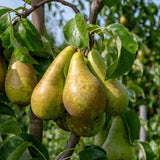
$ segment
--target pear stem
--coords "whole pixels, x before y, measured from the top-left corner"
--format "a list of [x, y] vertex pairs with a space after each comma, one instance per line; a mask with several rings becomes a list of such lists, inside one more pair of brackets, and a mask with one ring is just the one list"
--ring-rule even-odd
[[75, 135], [76, 134], [72, 133], [71, 134], [69, 138], [65, 147], [65, 150], [63, 152], [56, 160], [65, 160], [63, 159], [67, 160], [71, 160], [70, 159], [74, 151], [76, 145], [79, 143], [80, 137]]

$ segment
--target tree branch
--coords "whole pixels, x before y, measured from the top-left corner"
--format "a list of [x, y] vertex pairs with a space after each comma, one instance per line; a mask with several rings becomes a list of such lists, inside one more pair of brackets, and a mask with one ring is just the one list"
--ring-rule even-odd
[[63, 159], [67, 160], [71, 160], [70, 159], [74, 151], [76, 145], [79, 143], [80, 137], [75, 135], [76, 134], [71, 133], [70, 138], [69, 138], [65, 147], [65, 150], [63, 152], [56, 160], [65, 160]]
[[93, 0], [91, 5], [89, 19], [88, 24], [96, 24], [97, 17], [99, 12], [101, 11], [104, 5], [102, 1], [103, 0]]
[[77, 9], [76, 5], [73, 5], [73, 4], [63, 0], [44, 0], [40, 2], [41, 3], [36, 4], [29, 9], [23, 13], [22, 14], [22, 18], [26, 18], [28, 15], [38, 8], [46, 3], [54, 1], [52, 2], [58, 2], [71, 8], [76, 12], [74, 13], [79, 13], [80, 12], [78, 8]]

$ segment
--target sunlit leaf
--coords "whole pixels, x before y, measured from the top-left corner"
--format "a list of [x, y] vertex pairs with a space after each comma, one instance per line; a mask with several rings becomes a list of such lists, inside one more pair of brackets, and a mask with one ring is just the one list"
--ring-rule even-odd
[[85, 49], [86, 47], [90, 48], [89, 43], [89, 38], [85, 22], [82, 14], [78, 13], [79, 14], [76, 14], [75, 18], [71, 19], [64, 27], [63, 30], [64, 36], [66, 40], [69, 44], [77, 47], [78, 48]]
[[112, 24], [107, 27], [107, 30], [113, 38], [115, 38], [117, 46], [118, 53], [118, 57], [117, 58], [114, 62], [114, 63], [107, 67], [106, 75], [105, 80], [117, 78], [122, 75], [129, 71], [131, 68], [135, 59], [135, 55], [138, 48], [138, 46], [134, 38], [123, 25], [117, 24]]

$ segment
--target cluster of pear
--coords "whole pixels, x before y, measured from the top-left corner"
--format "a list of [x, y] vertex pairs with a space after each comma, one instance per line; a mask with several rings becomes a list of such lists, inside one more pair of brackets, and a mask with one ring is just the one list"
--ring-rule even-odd
[[78, 136], [82, 136], [86, 137], [95, 136], [103, 128], [105, 120], [105, 113], [114, 117], [114, 118], [110, 128], [109, 133], [105, 133], [107, 136], [102, 144], [107, 153], [108, 158], [111, 160], [129, 160], [127, 159], [135, 160], [133, 147], [129, 143], [127, 132], [122, 118], [121, 117], [122, 113], [127, 109], [129, 100], [126, 88], [125, 88], [118, 79], [104, 81], [107, 67], [101, 56], [97, 50], [92, 49], [89, 53], [86, 59], [81, 52], [76, 50], [76, 48], [72, 46], [68, 46], [62, 51], [58, 55], [50, 65], [44, 74], [41, 80], [37, 83], [34, 69], [32, 64], [23, 63], [15, 59], [14, 53], [13, 53], [9, 63], [8, 69], [5, 77], [2, 58], [0, 56], [0, 92], [3, 88], [3, 83], [5, 83], [5, 90], [8, 97], [11, 102], [18, 105], [23, 106], [30, 104], [33, 112], [36, 116], [43, 120], [54, 120], [60, 128], [73, 133]]

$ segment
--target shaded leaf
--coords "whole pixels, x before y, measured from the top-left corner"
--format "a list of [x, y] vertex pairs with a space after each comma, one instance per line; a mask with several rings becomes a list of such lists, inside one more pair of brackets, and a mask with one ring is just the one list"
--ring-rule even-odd
[[[23, 133], [18, 136], [21, 137], [24, 141], [31, 142], [33, 145], [29, 147], [30, 154], [31, 154], [33, 158], [42, 158], [48, 160], [49, 160], [49, 156], [47, 148], [37, 139], [31, 135], [26, 133]], [[33, 147], [34, 146], [36, 147]]]
[[102, 0], [104, 4], [105, 5], [106, 5], [110, 8], [115, 5], [115, 4], [119, 2], [119, 0]]
[[14, 137], [10, 138], [5, 144], [4, 143], [0, 149], [0, 153], [1, 157], [0, 155], [0, 160], [7, 160], [7, 159], [12, 152], [22, 143], [23, 143], [23, 140], [22, 140], [17, 137]]
[[1, 134], [7, 134], [5, 135], [9, 134], [12, 134], [17, 135], [21, 133], [21, 129], [20, 128], [17, 124], [17, 121], [13, 120], [10, 120], [8, 121], [1, 126], [0, 129]]
[[24, 63], [28, 63], [37, 64], [39, 63], [30, 56], [29, 57], [29, 53], [28, 50], [19, 44], [14, 36], [14, 32], [12, 23], [11, 22], [10, 15], [7, 16], [9, 16], [10, 28], [10, 39], [11, 43], [13, 46], [14, 48], [15, 46], [14, 53], [14, 54], [17, 60], [22, 62]]
[[139, 145], [141, 149], [145, 159], [148, 160], [154, 159], [155, 155], [154, 157], [154, 153], [152, 149], [148, 143], [146, 142], [139, 142]]
[[86, 47], [90, 48], [89, 43], [89, 38], [85, 22], [82, 14], [78, 13], [79, 14], [76, 14], [75, 18], [71, 19], [64, 27], [63, 30], [64, 36], [66, 40], [69, 44], [77, 47], [78, 48], [85, 49]]
[[106, 153], [101, 147], [94, 145], [90, 145], [92, 146], [86, 146], [81, 152], [80, 151], [78, 155], [79, 155], [80, 160], [108, 160], [106, 154]]
[[14, 116], [15, 117], [16, 116], [14, 111], [8, 106], [5, 104], [1, 102], [0, 103], [0, 113], [1, 115], [5, 115]]
[[140, 126], [140, 122], [139, 118], [136, 113], [135, 114], [132, 110], [128, 109], [123, 113], [123, 114], [122, 116], [124, 121], [127, 128], [128, 133], [130, 142], [132, 145], [134, 141], [135, 140], [139, 138]]
[[17, 40], [20, 44], [28, 49], [32, 55], [34, 55], [42, 57], [50, 56], [54, 55], [52, 53], [51, 47], [47, 39], [39, 34], [38, 30], [35, 27], [28, 19], [22, 19], [16, 24], [15, 29], [15, 36]]
[[11, 153], [7, 159], [8, 160], [19, 160], [19, 159], [27, 148], [32, 145], [30, 142], [24, 142], [22, 143]]

